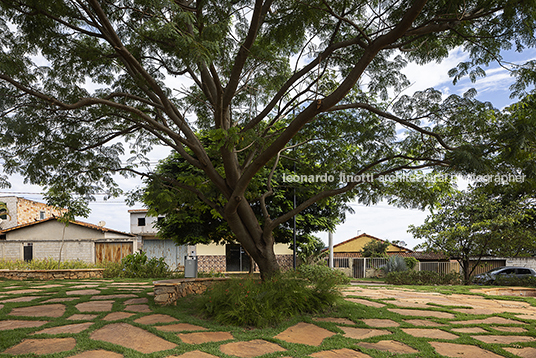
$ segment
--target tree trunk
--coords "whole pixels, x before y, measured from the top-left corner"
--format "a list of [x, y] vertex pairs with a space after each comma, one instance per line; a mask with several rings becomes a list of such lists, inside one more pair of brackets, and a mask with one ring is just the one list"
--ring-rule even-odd
[[271, 279], [274, 275], [280, 271], [280, 267], [274, 252], [273, 244], [269, 246], [265, 247], [258, 257], [252, 256], [259, 268], [260, 272], [261, 279], [264, 281]]
[[470, 262], [469, 258], [466, 258], [460, 261], [464, 275], [464, 285], [468, 285], [470, 282], [470, 273], [471, 275], [470, 268]]
[[232, 213], [225, 218], [236, 237], [237, 240], [247, 252], [252, 259], [257, 263], [260, 271], [261, 279], [264, 281], [271, 278], [275, 274], [280, 271], [280, 267], [278, 263], [274, 250], [274, 241], [272, 233], [264, 233], [254, 213], [249, 206], [239, 211]]

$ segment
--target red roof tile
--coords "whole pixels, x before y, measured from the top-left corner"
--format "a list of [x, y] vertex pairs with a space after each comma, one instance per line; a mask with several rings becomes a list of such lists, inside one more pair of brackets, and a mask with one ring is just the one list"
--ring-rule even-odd
[[[107, 228], [93, 224], [76, 221], [70, 221], [70, 224], [72, 224], [93, 229], [98, 230], [102, 232], [108, 232], [117, 233], [134, 237], [135, 235]], [[0, 231], [0, 232], [4, 233], [16, 230], [35, 225], [39, 224], [53, 220], [57, 220], [56, 216], [45, 219], [23, 224], [10, 228]]]

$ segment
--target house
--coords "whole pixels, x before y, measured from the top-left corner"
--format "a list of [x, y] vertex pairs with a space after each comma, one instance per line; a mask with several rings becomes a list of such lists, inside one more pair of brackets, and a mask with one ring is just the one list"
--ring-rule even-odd
[[[364, 233], [360, 235], [342, 242], [333, 246], [333, 257], [362, 257], [361, 253], [365, 245], [374, 240], [382, 242], [386, 242], [385, 241], [368, 234]], [[398, 255], [412, 253], [414, 252], [411, 250], [395, 244], [389, 244], [385, 253], [390, 256], [396, 254]]]
[[14, 196], [4, 196], [0, 198], [0, 230], [14, 227], [20, 225], [46, 219], [53, 217], [59, 217], [67, 210], [47, 205], [43, 203]]
[[[214, 243], [206, 245], [201, 244], [193, 245], [177, 245], [172, 240], [159, 238], [157, 236], [157, 230], [153, 225], [161, 218], [148, 216], [146, 209], [129, 210], [130, 215], [131, 233], [137, 236], [140, 248], [146, 253], [149, 258], [155, 257], [158, 258], [163, 257], [167, 264], [173, 269], [181, 269], [184, 265], [185, 256], [194, 254], [197, 258], [198, 271], [205, 272], [232, 272], [249, 271], [250, 267], [250, 260], [248, 255], [238, 243], [232, 243], [218, 244]], [[287, 244], [276, 244], [274, 248], [280, 266], [284, 268], [292, 267], [292, 253]]]
[[90, 263], [96, 263], [104, 261], [118, 262], [125, 256], [137, 250], [134, 236], [129, 234], [96, 225], [76, 221], [72, 221], [66, 226], [55, 218], [51, 217], [43, 220], [29, 222], [0, 231], [0, 259], [11, 260], [17, 260], [22, 259], [26, 260], [51, 258], [57, 261], [61, 256], [61, 260], [78, 260]]
[[144, 251], [148, 258], [164, 258], [164, 260], [172, 270], [181, 270], [184, 266], [185, 257], [195, 251], [195, 246], [187, 245], [177, 245], [173, 240], [167, 239], [162, 239], [157, 236], [157, 230], [154, 224], [163, 217], [153, 217], [147, 215], [147, 209], [134, 209], [128, 211], [130, 215], [130, 231], [132, 235], [136, 236], [137, 240], [138, 248]]

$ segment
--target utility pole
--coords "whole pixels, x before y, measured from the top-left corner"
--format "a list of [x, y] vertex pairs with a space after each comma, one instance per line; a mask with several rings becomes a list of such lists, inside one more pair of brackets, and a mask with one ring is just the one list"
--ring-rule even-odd
[[328, 234], [328, 238], [329, 244], [328, 242], [329, 257], [328, 264], [330, 268], [332, 268], [334, 267], [333, 262], [334, 261], [333, 254], [333, 233], [330, 231]]

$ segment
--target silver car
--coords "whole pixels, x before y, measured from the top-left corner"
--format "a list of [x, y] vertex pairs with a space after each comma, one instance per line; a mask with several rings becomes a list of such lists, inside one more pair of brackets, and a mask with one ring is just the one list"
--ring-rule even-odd
[[493, 284], [498, 278], [502, 281], [506, 281], [510, 278], [522, 278], [531, 276], [536, 277], [536, 271], [530, 268], [509, 266], [505, 266], [492, 269], [482, 274], [474, 275], [473, 282], [477, 284]]

